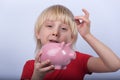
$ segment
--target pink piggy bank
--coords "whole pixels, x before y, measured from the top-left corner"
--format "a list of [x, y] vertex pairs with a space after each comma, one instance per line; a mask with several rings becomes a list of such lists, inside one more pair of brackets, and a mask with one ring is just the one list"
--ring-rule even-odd
[[45, 45], [41, 48], [42, 52], [42, 54], [40, 58], [40, 61], [46, 61], [44, 60], [48, 59], [52, 62], [50, 63], [55, 66], [55, 69], [66, 69], [66, 64], [67, 66], [70, 62], [72, 60], [76, 58], [76, 54], [75, 53], [71, 48], [71, 44], [70, 43], [66, 44], [64, 43], [66, 42], [61, 42], [63, 43], [49, 43]]

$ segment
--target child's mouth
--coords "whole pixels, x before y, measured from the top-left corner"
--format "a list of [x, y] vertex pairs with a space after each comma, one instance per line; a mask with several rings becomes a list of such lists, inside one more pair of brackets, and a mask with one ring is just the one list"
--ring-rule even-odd
[[50, 42], [55, 43], [60, 43], [58, 41], [54, 40], [49, 40]]

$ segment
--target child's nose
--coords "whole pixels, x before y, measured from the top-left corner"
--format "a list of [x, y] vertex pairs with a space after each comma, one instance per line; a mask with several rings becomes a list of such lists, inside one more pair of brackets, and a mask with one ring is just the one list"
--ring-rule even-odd
[[54, 30], [52, 34], [52, 35], [57, 37], [59, 35], [59, 31], [58, 30]]
[[52, 35], [57, 37], [59, 35], [57, 34], [52, 34]]

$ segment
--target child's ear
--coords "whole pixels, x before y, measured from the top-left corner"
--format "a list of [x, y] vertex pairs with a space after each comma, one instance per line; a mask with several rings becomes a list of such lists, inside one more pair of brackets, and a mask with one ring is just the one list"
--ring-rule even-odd
[[74, 43], [74, 39], [75, 40], [73, 36], [71, 36], [71, 40], [70, 43]]
[[36, 30], [35, 35], [37, 39], [40, 39], [39, 31], [38, 33]]

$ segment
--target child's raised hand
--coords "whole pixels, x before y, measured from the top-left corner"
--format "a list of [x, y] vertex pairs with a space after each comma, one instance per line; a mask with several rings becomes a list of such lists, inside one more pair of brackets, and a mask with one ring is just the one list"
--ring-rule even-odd
[[87, 10], [83, 9], [81, 10], [83, 11], [85, 15], [81, 16], [77, 16], [73, 17], [75, 18], [75, 21], [77, 25], [78, 30], [81, 36], [84, 37], [88, 34], [90, 33], [90, 25], [89, 14]]
[[32, 78], [32, 80], [36, 80], [41, 79], [39, 80], [43, 79], [46, 74], [47, 73], [54, 70], [54, 66], [50, 64], [50, 61], [48, 60], [42, 62], [40, 61], [40, 57], [42, 54], [42, 52], [39, 52], [36, 56], [34, 66], [34, 70]]

